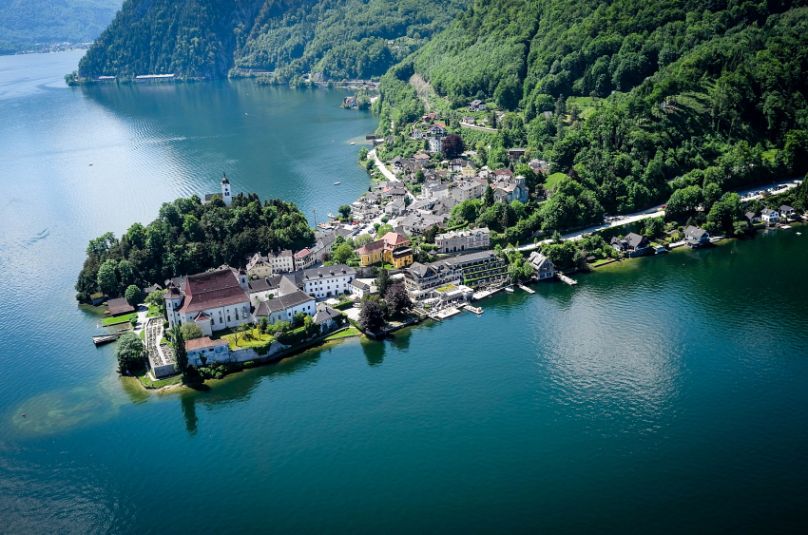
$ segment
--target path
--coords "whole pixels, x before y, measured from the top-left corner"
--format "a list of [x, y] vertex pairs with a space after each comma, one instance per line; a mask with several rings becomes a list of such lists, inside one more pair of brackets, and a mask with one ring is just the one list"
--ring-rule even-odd
[[[602, 224], [593, 226], [577, 231], [562, 235], [561, 241], [581, 239], [585, 235], [611, 228], [619, 227], [647, 219], [666, 216], [662, 204], [658, 206], [628, 215], [607, 217], [607, 221]], [[766, 186], [760, 186], [736, 192], [741, 196], [743, 202], [763, 198], [757, 192], [763, 190], [772, 190], [771, 194], [780, 194], [798, 186], [802, 181], [797, 179]], [[537, 243], [527, 244], [517, 247], [520, 252], [527, 252], [538, 249], [543, 244], [551, 243], [553, 239], [546, 239]]]
[[497, 134], [498, 130], [494, 128], [476, 125], [461, 121], [460, 124], [461, 128], [465, 128], [469, 129], [476, 130], [488, 133], [492, 133]]
[[401, 182], [401, 180], [391, 171], [387, 168], [383, 162], [379, 159], [375, 148], [368, 152], [368, 157], [372, 158], [377, 169], [389, 180], [395, 182]]

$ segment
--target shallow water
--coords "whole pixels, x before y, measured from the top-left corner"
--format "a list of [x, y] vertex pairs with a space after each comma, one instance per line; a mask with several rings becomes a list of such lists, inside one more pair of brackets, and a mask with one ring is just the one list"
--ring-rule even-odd
[[766, 531], [803, 526], [808, 470], [803, 452], [808, 444], [808, 313], [808, 236], [785, 230], [715, 249], [642, 259], [580, 279], [579, 285], [542, 284], [532, 296], [519, 292], [483, 301], [484, 315], [462, 314], [443, 323], [418, 326], [383, 344], [353, 340], [225, 379], [208, 392], [148, 396], [115, 376], [111, 346], [95, 350], [90, 341], [97, 319], [76, 309], [72, 287], [88, 239], [106, 230], [122, 231], [132, 220], [150, 221], [163, 200], [212, 188], [223, 165], [234, 180], [234, 188], [283, 197], [322, 213], [354, 197], [368, 185], [349, 140], [373, 129], [373, 117], [338, 110], [340, 92], [298, 92], [239, 84], [68, 89], [58, 83], [79, 57], [75, 54], [0, 58], [0, 179], [6, 199], [0, 203], [0, 327], [0, 501], [1, 531], [126, 532], [250, 530], [392, 532], [451, 531]]

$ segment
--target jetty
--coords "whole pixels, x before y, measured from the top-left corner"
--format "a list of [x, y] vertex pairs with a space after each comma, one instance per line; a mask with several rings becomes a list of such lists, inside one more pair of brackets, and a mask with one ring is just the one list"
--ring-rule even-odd
[[502, 287], [499, 288], [482, 290], [473, 293], [472, 300], [475, 301], [481, 300], [491, 296], [497, 293], [502, 290]]
[[525, 285], [521, 284], [519, 284], [519, 288], [527, 293], [531, 294], [535, 294], [535, 291]]
[[440, 321], [447, 319], [460, 313], [460, 309], [456, 307], [452, 306], [434, 312], [430, 314], [430, 317], [435, 320]]
[[568, 276], [564, 274], [559, 272], [558, 274], [557, 272], [557, 277], [564, 283], [571, 286], [577, 285], [577, 281]]
[[116, 333], [108, 334], [104, 335], [100, 335], [92, 336], [92, 340], [95, 346], [98, 347], [115, 341], [121, 336], [122, 332], [118, 332]]

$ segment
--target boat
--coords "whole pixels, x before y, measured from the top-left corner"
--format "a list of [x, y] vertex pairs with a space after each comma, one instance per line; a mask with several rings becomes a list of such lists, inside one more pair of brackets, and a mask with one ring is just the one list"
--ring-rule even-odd
[[341, 183], [341, 181], [338, 181], [334, 182], [335, 187], [336, 185], [340, 185]]
[[481, 315], [483, 313], [483, 309], [480, 307], [476, 307], [469, 304], [466, 304], [464, 308], [470, 312], [471, 312], [477, 315]]
[[512, 286], [507, 286], [509, 287], [505, 287], [505, 291], [509, 293], [514, 293], [515, 290], [514, 289]]
[[520, 283], [519, 288], [527, 293], [531, 294], [535, 294], [535, 291], [532, 289]]
[[664, 246], [660, 245], [655, 248], [655, 254], [659, 255], [660, 254], [665, 254], [669, 252], [669, 250]]

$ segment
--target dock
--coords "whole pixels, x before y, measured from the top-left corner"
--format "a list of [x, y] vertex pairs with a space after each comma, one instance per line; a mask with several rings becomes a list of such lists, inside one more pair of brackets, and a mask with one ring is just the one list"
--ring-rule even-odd
[[484, 310], [480, 307], [476, 307], [472, 305], [468, 304], [464, 306], [464, 309], [468, 311], [477, 315], [482, 315]]
[[519, 284], [519, 288], [527, 293], [531, 294], [535, 294], [535, 291], [525, 285], [521, 284]]
[[430, 315], [431, 318], [440, 321], [447, 319], [460, 313], [459, 309], [453, 306], [452, 307], [448, 307], [432, 313]]
[[92, 340], [95, 346], [97, 347], [116, 341], [120, 337], [122, 333], [118, 331], [118, 333], [109, 334], [92, 336]]
[[491, 296], [497, 293], [503, 289], [502, 287], [494, 289], [482, 290], [475, 292], [472, 296], [472, 301], [477, 301]]
[[568, 276], [564, 275], [564, 274], [559, 272], [558, 274], [557, 272], [557, 277], [564, 283], [571, 286], [577, 285], [577, 281]]

